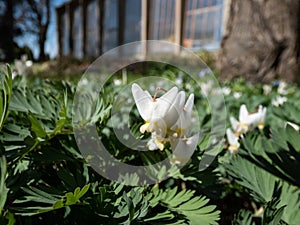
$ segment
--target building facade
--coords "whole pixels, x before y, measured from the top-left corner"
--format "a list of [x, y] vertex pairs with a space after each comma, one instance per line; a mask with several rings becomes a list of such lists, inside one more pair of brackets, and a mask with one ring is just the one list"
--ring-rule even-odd
[[113, 48], [130, 42], [144, 40], [167, 40], [182, 46], [196, 50], [203, 48], [208, 49], [217, 49], [220, 44], [222, 31], [223, 19], [225, 0], [72, 0], [57, 8], [56, 12], [59, 53], [59, 57], [70, 56], [77, 58], [92, 57], [96, 57]]

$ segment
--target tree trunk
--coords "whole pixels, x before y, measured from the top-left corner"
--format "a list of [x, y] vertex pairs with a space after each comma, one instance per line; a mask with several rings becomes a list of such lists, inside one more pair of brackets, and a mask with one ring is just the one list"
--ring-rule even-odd
[[224, 34], [221, 45], [221, 49], [218, 58], [218, 67], [221, 73], [221, 77], [228, 79], [243, 76], [250, 81], [259, 82], [269, 82], [275, 79], [282, 79], [288, 81], [300, 81], [300, 0], [249, 0], [245, 1], [237, 0], [231, 0], [228, 14], [228, 18]]
[[45, 52], [45, 47], [46, 37], [46, 33], [44, 27], [42, 27], [40, 28], [39, 39], [39, 61], [44, 61], [46, 59]]
[[44, 61], [46, 60], [45, 49], [45, 44], [47, 37], [47, 33], [50, 21], [50, 0], [46, 0], [45, 2], [45, 6], [44, 6], [46, 11], [45, 20], [44, 24], [43, 21], [43, 16], [41, 12], [40, 12], [38, 17], [39, 29], [39, 41], [38, 39], [39, 45], [39, 61]]

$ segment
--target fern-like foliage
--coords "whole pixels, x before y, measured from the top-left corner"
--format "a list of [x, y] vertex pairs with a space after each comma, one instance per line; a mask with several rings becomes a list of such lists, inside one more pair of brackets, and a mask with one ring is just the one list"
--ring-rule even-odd
[[[236, 182], [245, 188], [253, 197], [255, 201], [264, 206], [264, 214], [262, 218], [265, 224], [272, 223], [270, 222], [274, 220], [273, 224], [276, 224], [279, 220], [281, 224], [287, 223], [288, 224], [298, 224], [300, 220], [300, 216], [299, 212], [300, 208], [300, 189], [279, 178], [263, 169], [254, 165], [254, 164], [239, 156], [238, 156], [228, 164], [225, 167], [228, 173], [234, 180]], [[242, 213], [245, 218], [247, 213]]]
[[279, 200], [275, 198], [273, 200], [267, 203], [264, 213], [263, 217], [262, 222], [263, 225], [286, 225], [288, 224], [281, 219], [282, 218], [285, 206], [283, 206], [279, 207], [278, 205], [280, 204], [280, 200]]
[[[297, 172], [300, 168], [300, 133], [289, 126], [279, 129], [287, 120], [299, 125], [299, 93], [292, 90], [285, 96], [289, 99], [282, 107], [268, 106], [276, 94], [273, 89], [270, 95], [262, 95], [262, 87], [238, 81], [230, 84], [232, 92], [243, 92], [240, 98], [236, 99], [233, 95], [226, 95], [227, 107], [232, 115], [237, 116], [240, 105], [245, 103], [251, 112], [260, 104], [268, 108], [265, 130], [252, 130], [240, 138], [240, 151], [236, 156], [219, 150], [223, 147], [223, 141], [216, 141], [212, 136], [223, 138], [225, 114], [213, 116], [210, 106], [197, 87], [195, 81], [183, 78], [182, 88], [195, 94], [195, 110], [198, 114], [201, 128], [201, 139], [193, 155], [187, 164], [180, 168], [176, 165], [160, 166], [155, 164], [172, 155], [172, 150], [166, 145], [165, 151], [136, 151], [131, 148], [139, 141], [147, 143], [148, 134], [141, 134], [139, 129], [143, 121], [136, 107], [132, 107], [133, 101], [130, 90], [117, 99], [116, 94], [124, 89], [123, 85], [115, 86], [111, 78], [98, 94], [98, 82], [85, 82], [79, 90], [76, 83], [71, 81], [51, 81], [38, 78], [17, 76], [12, 81], [10, 69], [8, 66], [0, 78], [0, 171], [0, 224], [24, 224], [28, 225], [41, 224], [49, 225], [72, 224], [130, 224], [134, 225], [171, 224], [213, 225], [218, 224], [249, 225], [271, 224], [294, 225], [300, 224], [300, 177]], [[154, 165], [147, 170], [148, 177], [153, 177], [154, 185], [143, 186], [139, 171], [127, 172], [109, 169], [105, 170], [129, 186], [110, 181], [92, 169], [99, 153], [88, 139], [101, 141], [111, 155], [121, 162], [136, 166]], [[178, 69], [168, 71], [169, 65], [158, 73], [153, 69], [152, 74], [162, 74], [165, 78], [176, 79]], [[92, 126], [98, 136], [81, 135], [80, 131], [85, 127], [87, 132]], [[86, 142], [85, 149], [94, 155], [82, 155], [77, 146]], [[116, 131], [125, 134], [121, 137], [131, 143], [127, 146], [121, 141]], [[100, 163], [96, 160], [96, 166], [101, 167], [101, 155]], [[222, 102], [213, 102], [216, 106]], [[219, 129], [213, 131], [212, 126]], [[104, 165], [109, 162], [103, 160]], [[74, 98], [75, 93], [80, 95]]]
[[300, 167], [300, 133], [288, 125], [286, 128], [279, 128], [276, 130], [272, 130], [271, 136], [273, 138], [269, 139], [263, 136], [246, 136], [244, 143], [244, 147], [241, 151], [241, 155], [248, 160], [254, 163], [258, 166], [280, 178], [285, 180], [290, 183], [299, 187], [300, 187], [300, 177], [299, 173], [295, 173], [295, 171], [299, 171]]
[[0, 194], [1, 192], [0, 201], [0, 216], [2, 216], [3, 211], [6, 201], [8, 192], [8, 188], [6, 187], [6, 183], [5, 183], [7, 172], [6, 174], [7, 166], [6, 160], [4, 156], [3, 155], [0, 159]]
[[158, 187], [154, 187], [151, 193], [146, 197], [150, 203], [150, 207], [157, 207], [159, 206], [164, 208], [164, 211], [158, 212], [150, 218], [144, 220], [150, 222], [157, 224], [174, 224], [174, 217], [177, 225], [179, 218], [182, 223], [195, 224], [201, 224], [205, 225], [216, 224], [219, 219], [219, 213], [221, 212], [215, 210], [216, 206], [206, 204], [210, 201], [208, 199], [202, 196], [195, 196], [195, 191], [189, 190], [182, 190], [180, 191], [176, 188], [164, 190], [160, 190]]
[[297, 101], [287, 101], [280, 107], [272, 107], [272, 111], [276, 116], [285, 121], [289, 121], [296, 124], [300, 124], [299, 112], [300, 108], [300, 107]]
[[234, 181], [238, 183], [242, 186], [248, 189], [250, 193], [256, 201], [263, 203], [268, 202], [272, 200], [273, 193], [277, 186], [278, 180], [276, 177], [260, 168], [255, 166], [251, 163], [244, 159], [238, 156], [229, 163], [231, 164], [224, 164], [226, 170], [233, 179], [234, 177]]
[[8, 113], [8, 110], [12, 93], [12, 75], [11, 70], [9, 65], [7, 65], [7, 72], [5, 73], [0, 72], [0, 132], [1, 130], [4, 122], [7, 117]]
[[[60, 209], [65, 207], [67, 212], [70, 211], [70, 206], [77, 204], [84, 204], [84, 202], [80, 201], [81, 197], [89, 190], [90, 185], [86, 185], [81, 188], [77, 187], [73, 192], [69, 192], [64, 195], [56, 195], [52, 193], [47, 193], [47, 192], [33, 187], [29, 188], [23, 188], [25, 195], [23, 198], [14, 201], [15, 206], [13, 208], [16, 214], [17, 215], [30, 216], [51, 211]], [[36, 206], [26, 207], [18, 206], [24, 203], [29, 203], [33, 204], [34, 203], [42, 203], [42, 205]]]
[[252, 212], [251, 212], [243, 209], [239, 211], [237, 215], [235, 215], [235, 217], [233, 221], [232, 220], [232, 225], [255, 225], [255, 223], [253, 221], [253, 216]]

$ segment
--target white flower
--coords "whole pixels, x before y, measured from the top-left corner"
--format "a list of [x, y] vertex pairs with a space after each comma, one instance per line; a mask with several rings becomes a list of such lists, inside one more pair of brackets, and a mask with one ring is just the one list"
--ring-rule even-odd
[[200, 83], [201, 90], [201, 94], [205, 96], [208, 96], [211, 92], [213, 89], [213, 84], [214, 84], [212, 80], [208, 80], [210, 81]]
[[240, 146], [239, 139], [240, 138], [236, 136], [230, 128], [229, 127], [226, 131], [227, 140], [229, 145], [228, 150], [232, 153], [237, 153], [238, 150]]
[[176, 78], [175, 83], [178, 85], [182, 85], [183, 81], [181, 77], [177, 77], [179, 78]]
[[242, 93], [240, 92], [235, 92], [234, 91], [233, 96], [235, 99], [239, 99], [242, 95]]
[[267, 111], [266, 107], [264, 107], [260, 105], [259, 104], [258, 111], [255, 113], [251, 115], [254, 117], [254, 122], [253, 122], [255, 126], [259, 126], [257, 127], [261, 130], [264, 128], [266, 116], [266, 111]]
[[80, 85], [84, 85], [82, 86], [87, 85], [89, 84], [87, 83], [89, 83], [87, 78], [83, 78], [82, 80], [81, 78]]
[[183, 80], [182, 75], [183, 77], [182, 73], [179, 73], [175, 81], [176, 84], [181, 86], [183, 84]]
[[206, 76], [207, 74], [211, 74], [211, 70], [207, 68], [202, 70], [199, 72], [199, 77], [202, 78]]
[[287, 101], [287, 98], [283, 96], [284, 97], [281, 96], [277, 96], [275, 100], [274, 98], [272, 101], [272, 105], [273, 105], [277, 107], [278, 107], [283, 104], [283, 103]]
[[151, 136], [151, 138], [148, 142], [147, 145], [148, 149], [152, 151], [153, 150], [154, 150], [158, 149], [162, 151], [164, 148], [164, 138], [162, 138], [158, 135], [157, 135], [153, 132]]
[[14, 79], [18, 74], [18, 72], [14, 70], [12, 72], [12, 79]]
[[264, 95], [269, 95], [270, 94], [272, 90], [272, 86], [270, 85], [264, 84], [263, 87], [263, 91]]
[[200, 83], [201, 90], [201, 94], [205, 96], [210, 96], [208, 95], [214, 96], [218, 95], [227, 94], [231, 92], [230, 88], [219, 88], [213, 80], [208, 80], [208, 81]]
[[[177, 87], [174, 87], [168, 91], [158, 88], [153, 98], [148, 91], [142, 90], [140, 86], [136, 84], [132, 84], [132, 93], [138, 110], [145, 123], [140, 128], [140, 133], [151, 132], [151, 139], [148, 141], [147, 146], [149, 150], [154, 150], [158, 149], [163, 150], [166, 143], [170, 143], [174, 152], [174, 156], [179, 159], [190, 158], [190, 152], [193, 152], [198, 143], [199, 137], [199, 133], [189, 138], [190, 129], [192, 118], [192, 112], [194, 104], [194, 95], [191, 94], [185, 104], [185, 92], [181, 91], [179, 92]], [[165, 91], [167, 93], [156, 99], [157, 92], [161, 90]]]
[[34, 63], [30, 60], [26, 60], [25, 63], [26, 67], [31, 67], [33, 64]]
[[154, 101], [157, 101], [156, 107], [154, 109], [152, 117], [153, 120], [164, 120], [160, 122], [164, 122], [167, 128], [169, 128], [176, 123], [179, 117], [179, 114], [183, 111], [185, 99], [185, 93], [182, 91], [178, 93], [178, 91], [177, 87], [173, 87], [171, 90], [164, 95]]
[[248, 111], [245, 105], [244, 104], [240, 107], [239, 116], [239, 121], [235, 119], [235, 118], [231, 116], [230, 118], [230, 122], [233, 129], [236, 135], [239, 136], [241, 134], [246, 133], [249, 129], [249, 125], [251, 122], [248, 117], [249, 115]]
[[228, 87], [222, 87], [222, 91], [224, 95], [229, 95], [231, 93], [231, 89]]
[[33, 71], [31, 71], [33, 63], [31, 60], [27, 60], [27, 58], [28, 58], [26, 54], [22, 55], [20, 60], [16, 59], [15, 58], [14, 64], [15, 62], [15, 65], [18, 75], [28, 75], [28, 74]]
[[123, 83], [122, 82], [121, 79], [115, 79], [113, 80], [114, 84], [114, 85], [119, 86]]
[[182, 108], [181, 106], [181, 111], [179, 115], [179, 117], [175, 124], [170, 129], [176, 132], [173, 134], [180, 135], [181, 133], [181, 137], [183, 135], [188, 135], [188, 133], [192, 120], [192, 111], [194, 103], [194, 96], [195, 95], [191, 94], [188, 99], [184, 107]]
[[[155, 102], [152, 98], [148, 91], [143, 91], [137, 84], [133, 84], [132, 87], [132, 93], [136, 104], [139, 112], [141, 116], [146, 122], [146, 123], [150, 123], [150, 121], [154, 107]], [[142, 130], [141, 132], [143, 133]]]
[[192, 156], [195, 149], [198, 143], [200, 137], [199, 132], [191, 137], [187, 138], [183, 138], [175, 139], [171, 141], [171, 147], [173, 151], [174, 157], [172, 160], [175, 164], [179, 164], [186, 163], [190, 158]]
[[279, 84], [277, 91], [280, 95], [284, 95], [288, 94], [288, 89], [287, 91], [288, 85], [286, 82], [282, 81], [280, 81]]
[[230, 119], [231, 125], [236, 135], [237, 136], [241, 136], [239, 135], [243, 134], [257, 126], [260, 128], [258, 129], [263, 129], [265, 121], [266, 115], [266, 107], [259, 106], [258, 111], [255, 113], [250, 114], [247, 109], [245, 105], [244, 104], [240, 106], [239, 117], [239, 121], [237, 121], [234, 117], [230, 117]]
[[296, 131], [299, 131], [300, 129], [299, 125], [296, 124], [288, 121], [285, 123], [285, 126], [289, 125], [293, 127]]
[[185, 86], [186, 89], [188, 90], [192, 90], [192, 85], [190, 83], [186, 83]]

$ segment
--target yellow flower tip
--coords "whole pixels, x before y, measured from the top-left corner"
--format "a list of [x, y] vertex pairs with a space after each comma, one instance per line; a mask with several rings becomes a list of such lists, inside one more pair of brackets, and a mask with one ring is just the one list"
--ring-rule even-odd
[[156, 139], [155, 141], [157, 145], [158, 148], [162, 151], [164, 148], [164, 144], [160, 141]]
[[230, 145], [228, 148], [228, 150], [232, 153], [237, 153], [239, 148], [239, 146], [235, 145]]
[[239, 126], [246, 132], [247, 132], [249, 128], [248, 124], [240, 122], [239, 121]]
[[242, 134], [241, 133], [236, 131], [235, 133], [234, 131], [234, 135], [237, 137], [238, 137]]
[[182, 164], [193, 161], [190, 159], [185, 158], [181, 158], [175, 157], [176, 158], [172, 158], [170, 161], [171, 164], [179, 165]]
[[176, 130], [169, 129], [171, 130], [169, 131], [173, 133], [172, 137], [173, 135], [173, 138], [178, 138], [183, 131], [183, 129], [179, 128]]
[[142, 134], [146, 132], [146, 131], [149, 132], [149, 128], [150, 124], [151, 123], [147, 122], [140, 127], [140, 131]]
[[265, 129], [264, 128], [264, 123], [263, 122], [259, 122], [258, 124], [258, 128], [261, 130]]
[[184, 129], [178, 128], [176, 131], [176, 133], [181, 134], [183, 130]]

